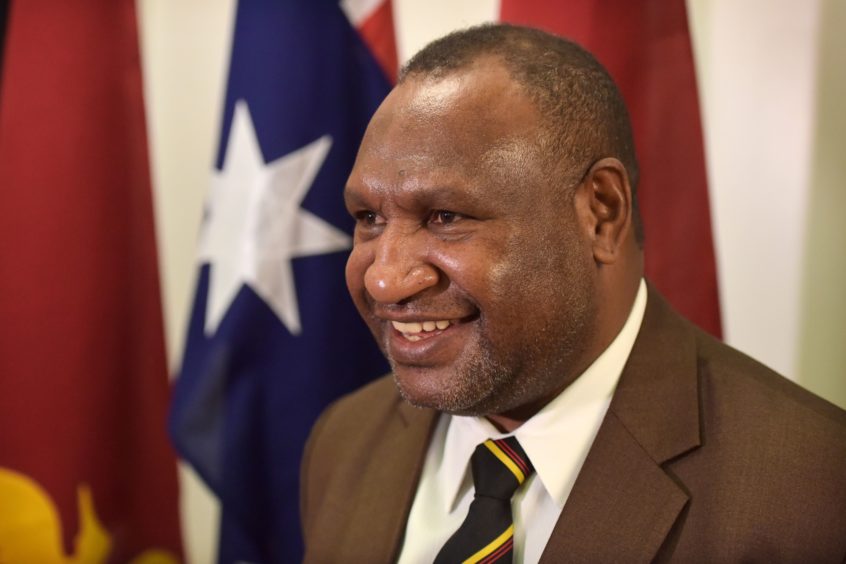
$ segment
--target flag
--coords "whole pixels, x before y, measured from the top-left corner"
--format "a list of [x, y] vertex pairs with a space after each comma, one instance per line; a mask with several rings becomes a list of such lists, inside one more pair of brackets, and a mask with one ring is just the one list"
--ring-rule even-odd
[[396, 68], [390, 2], [281, 1], [242, 0], [238, 3], [219, 148], [199, 241], [199, 274], [182, 367], [177, 381], [170, 417], [171, 434], [178, 449], [221, 500], [222, 514], [218, 551], [219, 562], [297, 562], [302, 556], [298, 493], [300, 454], [312, 425], [327, 403], [388, 371], [386, 364], [349, 298], [343, 275], [354, 223], [343, 206], [343, 189], [368, 120], [389, 90]]
[[716, 269], [712, 235], [701, 124], [691, 43], [684, 0], [588, 0], [581, 2], [554, 2], [550, 0], [502, 0], [500, 17], [503, 21], [532, 26], [573, 39], [592, 52], [609, 71], [620, 89], [630, 112], [641, 171], [637, 194], [645, 230], [645, 274], [680, 312], [715, 336], [721, 336], [721, 327]]
[[169, 397], [143, 105], [135, 6], [132, 0], [83, 0], [72, 2], [29, 0], [9, 3], [0, 92], [0, 425], [0, 562], [173, 562], [182, 559], [177, 502], [176, 462], [166, 435], [166, 410]]

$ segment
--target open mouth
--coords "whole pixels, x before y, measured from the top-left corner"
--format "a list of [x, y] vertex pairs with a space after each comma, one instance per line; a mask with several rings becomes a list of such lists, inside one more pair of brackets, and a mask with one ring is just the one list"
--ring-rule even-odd
[[474, 322], [480, 318], [479, 311], [474, 311], [469, 316], [438, 319], [408, 319], [401, 321], [391, 320], [390, 336], [385, 343], [385, 353], [394, 363], [407, 367], [431, 367], [451, 364], [474, 339], [472, 328]]

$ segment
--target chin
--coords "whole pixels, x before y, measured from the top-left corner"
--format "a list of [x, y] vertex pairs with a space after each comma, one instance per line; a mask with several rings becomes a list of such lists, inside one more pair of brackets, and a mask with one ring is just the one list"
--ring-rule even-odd
[[394, 380], [401, 396], [413, 406], [423, 408], [429, 408], [452, 415], [471, 416], [483, 416], [491, 413], [493, 408], [492, 395], [499, 388], [483, 378], [462, 379], [460, 370], [402, 366], [392, 363]]
[[398, 365], [392, 362], [393, 379], [402, 398], [416, 407], [429, 408], [443, 411], [444, 403], [442, 380], [435, 374], [435, 370], [429, 368]]

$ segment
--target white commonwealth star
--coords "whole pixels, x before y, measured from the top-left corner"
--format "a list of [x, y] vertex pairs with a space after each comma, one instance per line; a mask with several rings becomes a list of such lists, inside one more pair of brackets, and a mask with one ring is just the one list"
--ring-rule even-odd
[[242, 284], [247, 284], [268, 304], [292, 334], [299, 335], [302, 330], [291, 262], [292, 258], [340, 251], [351, 247], [351, 239], [347, 234], [300, 207], [331, 146], [331, 137], [327, 135], [270, 163], [265, 163], [246, 102], [236, 101], [223, 170], [214, 174], [199, 246], [200, 261], [211, 265], [204, 333], [213, 335]]

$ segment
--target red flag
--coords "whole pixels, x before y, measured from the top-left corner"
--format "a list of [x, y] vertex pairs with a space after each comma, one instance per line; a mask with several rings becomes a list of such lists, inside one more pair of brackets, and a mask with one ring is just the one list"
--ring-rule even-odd
[[356, 0], [350, 0], [341, 4], [347, 10], [347, 14], [387, 77], [391, 84], [396, 84], [398, 64], [394, 31], [392, 1], [384, 0], [373, 6], [371, 12], [350, 9], [351, 6], [360, 5], [368, 6], [372, 3]]
[[69, 2], [30, 0], [11, 3], [0, 92], [0, 561], [61, 561], [74, 555], [84, 561], [128, 562], [142, 555], [181, 559], [175, 459], [166, 438], [165, 421], [168, 388], [143, 107], [135, 6], [132, 0], [88, 0]]
[[712, 238], [701, 125], [691, 44], [684, 0], [588, 0], [581, 2], [554, 2], [550, 0], [502, 0], [501, 20], [536, 27], [571, 38], [592, 52], [609, 71], [621, 90], [630, 112], [641, 171], [638, 196], [646, 233], [645, 256], [647, 276], [684, 315], [716, 336], [721, 336], [721, 329], [715, 261]]

